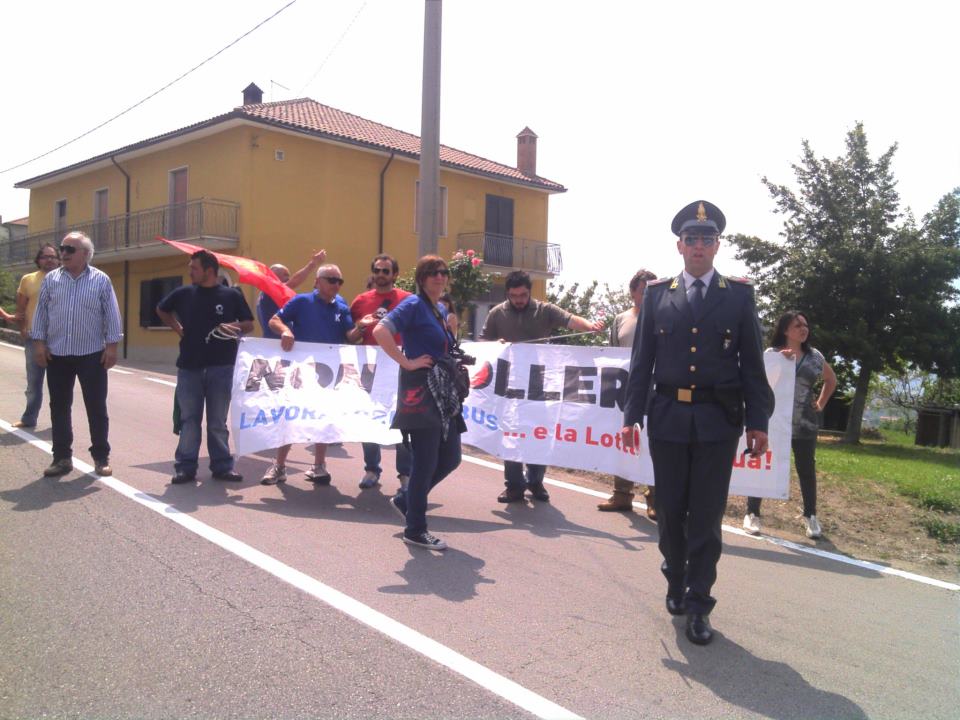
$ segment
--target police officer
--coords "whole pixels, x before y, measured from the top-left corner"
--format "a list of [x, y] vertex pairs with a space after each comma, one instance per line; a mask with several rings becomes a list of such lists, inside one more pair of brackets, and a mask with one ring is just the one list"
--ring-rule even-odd
[[726, 219], [715, 205], [701, 199], [683, 208], [672, 221], [672, 232], [680, 237], [676, 245], [685, 262], [681, 275], [648, 283], [633, 346], [622, 437], [627, 448], [635, 443], [634, 424], [642, 425], [651, 382], [655, 384], [647, 412], [649, 445], [654, 472], [659, 545], [664, 561], [661, 568], [667, 580], [666, 608], [673, 615], [686, 614], [686, 635], [691, 642], [705, 646], [714, 638], [708, 617], [716, 601], [710, 594], [721, 552], [721, 527], [737, 446], [746, 421], [746, 445], [751, 454], [762, 454], [767, 448], [767, 430], [772, 396], [765, 373], [759, 324], [752, 285], [745, 279], [723, 277], [712, 267]]

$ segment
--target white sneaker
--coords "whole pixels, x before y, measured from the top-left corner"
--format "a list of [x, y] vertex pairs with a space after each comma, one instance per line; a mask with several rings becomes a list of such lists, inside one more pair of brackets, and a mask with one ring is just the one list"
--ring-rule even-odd
[[325, 463], [320, 463], [307, 470], [305, 476], [308, 481], [321, 485], [329, 485], [331, 481], [331, 477], [325, 466]]
[[370, 489], [380, 484], [379, 476], [374, 471], [366, 471], [359, 484], [360, 489]]
[[754, 535], [759, 535], [761, 532], [761, 521], [759, 516], [753, 513], [749, 513], [744, 517], [743, 524], [743, 530], [749, 534]]
[[409, 476], [405, 475], [399, 475], [398, 478], [401, 489], [406, 489], [409, 481]]
[[283, 483], [286, 481], [285, 467], [281, 465], [273, 464], [266, 472], [261, 479], [260, 484], [265, 485], [273, 485]]
[[805, 527], [806, 537], [813, 539], [819, 539], [822, 535], [822, 529], [815, 515], [811, 515], [810, 517], [804, 517], [803, 522]]

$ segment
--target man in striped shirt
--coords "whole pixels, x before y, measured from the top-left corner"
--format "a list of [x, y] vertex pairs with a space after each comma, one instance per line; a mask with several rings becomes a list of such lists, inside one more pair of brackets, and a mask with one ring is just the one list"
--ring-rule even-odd
[[71, 232], [65, 236], [60, 247], [62, 266], [48, 273], [42, 283], [30, 336], [34, 341], [35, 362], [46, 368], [52, 425], [53, 461], [43, 474], [50, 477], [63, 475], [72, 471], [72, 451], [73, 437], [71, 413], [75, 381], [79, 379], [88, 419], [91, 444], [90, 451], [98, 476], [112, 475], [109, 460], [107, 397], [107, 370], [115, 365], [117, 358], [117, 345], [122, 337], [122, 324], [116, 296], [108, 275], [90, 265], [95, 250], [89, 237], [79, 232]]

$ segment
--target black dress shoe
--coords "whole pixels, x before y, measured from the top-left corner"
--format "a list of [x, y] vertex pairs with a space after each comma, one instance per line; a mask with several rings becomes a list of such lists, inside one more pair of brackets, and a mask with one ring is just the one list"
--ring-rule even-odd
[[686, 612], [686, 608], [684, 600], [682, 597], [673, 597], [667, 594], [665, 603], [667, 611], [674, 616], [684, 615]]
[[542, 483], [537, 483], [528, 485], [527, 489], [535, 500], [543, 502], [548, 502], [550, 497], [548, 492]]
[[183, 484], [195, 482], [196, 478], [195, 474], [182, 473], [178, 473], [171, 478], [171, 484]]
[[240, 482], [244, 479], [242, 475], [233, 471], [229, 471], [225, 472], [212, 474], [213, 480], [231, 482]]
[[691, 642], [697, 645], [707, 645], [713, 640], [713, 632], [707, 615], [696, 613], [692, 613], [687, 616], [686, 635]]
[[506, 503], [519, 502], [524, 500], [524, 488], [510, 488], [508, 487], [498, 496], [497, 501], [501, 503]]

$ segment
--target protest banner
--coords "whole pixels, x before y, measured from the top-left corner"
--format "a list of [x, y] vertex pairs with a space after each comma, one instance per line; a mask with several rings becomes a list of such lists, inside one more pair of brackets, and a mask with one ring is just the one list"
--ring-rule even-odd
[[[629, 349], [621, 348], [489, 343], [464, 343], [464, 350], [478, 359], [470, 369], [471, 391], [462, 408], [468, 430], [462, 441], [503, 459], [614, 474], [636, 482], [654, 483], [644, 432], [639, 452], [623, 447], [619, 434], [629, 366]], [[291, 352], [283, 353], [277, 341], [248, 339], [241, 343], [234, 375], [231, 424], [237, 450], [240, 455], [296, 442], [376, 442], [384, 445], [399, 442], [400, 433], [389, 429], [396, 398], [398, 366], [376, 347], [297, 343]], [[775, 352], [763, 356], [777, 405], [769, 426], [770, 450], [758, 458], [742, 455], [743, 439], [734, 466], [731, 493], [776, 498], [788, 497], [793, 379], [793, 364]]]

